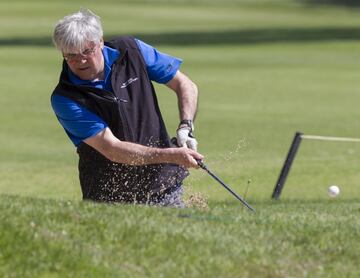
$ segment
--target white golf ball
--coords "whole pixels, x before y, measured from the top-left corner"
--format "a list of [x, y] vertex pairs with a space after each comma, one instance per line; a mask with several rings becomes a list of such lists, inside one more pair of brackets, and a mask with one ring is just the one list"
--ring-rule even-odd
[[335, 185], [333, 185], [328, 188], [328, 193], [330, 197], [337, 197], [339, 195], [340, 191], [339, 187]]

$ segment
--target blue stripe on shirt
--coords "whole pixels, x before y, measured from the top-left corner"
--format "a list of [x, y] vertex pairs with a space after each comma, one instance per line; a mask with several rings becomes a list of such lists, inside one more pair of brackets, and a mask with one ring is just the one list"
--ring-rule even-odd
[[78, 146], [84, 140], [93, 136], [94, 136], [108, 126], [101, 118], [76, 102], [66, 97], [54, 94], [51, 99], [51, 103], [54, 110], [59, 121], [64, 128], [67, 134], [75, 146]]
[[149, 45], [141, 41], [142, 40], [135, 39], [142, 54], [144, 58], [147, 67], [147, 71], [149, 75], [150, 80], [156, 81], [158, 83], [164, 84], [170, 81], [174, 77], [182, 62], [182, 60], [178, 58], [171, 56], [161, 52]]

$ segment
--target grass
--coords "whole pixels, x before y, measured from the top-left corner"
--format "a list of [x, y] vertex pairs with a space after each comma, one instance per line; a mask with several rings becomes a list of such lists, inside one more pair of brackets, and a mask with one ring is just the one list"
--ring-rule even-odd
[[257, 203], [258, 212], [254, 214], [244, 210], [236, 203], [220, 204], [212, 207], [209, 211], [162, 209], [149, 207], [116, 205], [112, 206], [98, 204], [68, 201], [54, 201], [2, 196], [0, 206], [2, 213], [0, 217], [4, 227], [0, 232], [1, 259], [8, 263], [4, 266], [0, 266], [0, 274], [12, 276], [31, 277], [123, 277], [280, 277], [344, 277], [355, 277], [360, 273], [357, 267], [360, 230], [358, 215], [360, 208], [358, 200], [334, 201], [296, 201], [276, 203], [269, 202]]
[[[11, 277], [302, 277], [359, 277], [358, 253], [360, 180], [359, 167], [360, 143], [303, 141], [288, 178], [280, 202], [270, 202], [270, 196], [295, 132], [300, 131], [307, 134], [360, 138], [359, 87], [360, 10], [346, 6], [323, 5], [324, 1], [259, 0], [193, 1], [71, 1], [15, 1], [0, 3], [0, 73], [1, 79], [0, 188], [1, 228], [0, 233], [0, 276]], [[193, 170], [185, 189], [202, 193], [208, 200], [209, 210], [192, 209], [178, 210], [137, 206], [92, 204], [82, 202], [77, 170], [77, 154], [56, 120], [49, 104], [49, 96], [57, 81], [61, 63], [59, 53], [51, 46], [51, 32], [56, 21], [66, 14], [77, 10], [82, 6], [89, 7], [102, 16], [106, 36], [131, 33], [155, 45], [160, 50], [182, 58], [184, 62], [182, 68], [200, 87], [200, 103], [195, 132], [208, 167], [242, 196], [249, 184], [247, 199], [257, 210], [256, 214], [249, 213], [226, 191], [202, 171]], [[169, 132], [173, 135], [178, 122], [175, 96], [162, 86], [156, 85], [160, 103]], [[330, 199], [325, 192], [332, 183], [341, 187], [340, 198]]]

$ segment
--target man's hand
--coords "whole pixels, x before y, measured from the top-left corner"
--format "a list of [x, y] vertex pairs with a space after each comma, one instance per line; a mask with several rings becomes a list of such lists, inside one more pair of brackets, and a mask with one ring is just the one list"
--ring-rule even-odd
[[192, 128], [185, 125], [180, 125], [180, 126], [177, 130], [177, 142], [178, 146], [182, 147], [186, 147], [196, 151], [197, 149], [198, 142], [197, 141], [194, 137], [192, 133]]
[[174, 160], [171, 162], [183, 166], [187, 168], [199, 168], [199, 166], [197, 162], [197, 159], [201, 161], [204, 157], [200, 154], [193, 150], [188, 148], [171, 148], [166, 150], [172, 153], [171, 154], [172, 159]]

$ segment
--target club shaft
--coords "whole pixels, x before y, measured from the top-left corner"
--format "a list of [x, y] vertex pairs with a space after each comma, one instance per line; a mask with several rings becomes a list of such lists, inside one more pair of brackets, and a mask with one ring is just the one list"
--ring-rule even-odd
[[199, 162], [199, 166], [203, 169], [211, 176], [217, 181], [226, 189], [236, 198], [240, 201], [249, 209], [254, 212], [255, 212], [255, 209], [249, 204], [241, 197], [237, 194], [230, 188], [220, 179], [214, 174], [201, 162], [200, 164]]

